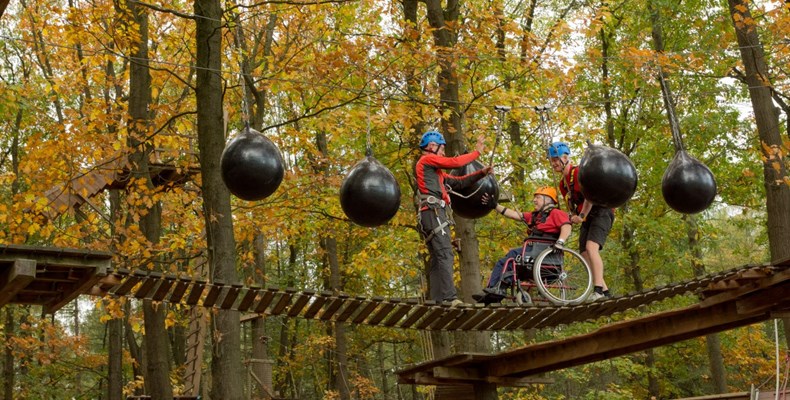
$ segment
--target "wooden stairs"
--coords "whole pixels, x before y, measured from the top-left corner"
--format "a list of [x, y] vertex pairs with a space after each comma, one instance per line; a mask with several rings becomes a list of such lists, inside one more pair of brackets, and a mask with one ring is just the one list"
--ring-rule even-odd
[[[124, 189], [130, 180], [130, 163], [127, 154], [119, 154], [100, 163], [89, 170], [73, 178], [64, 184], [53, 188], [44, 193], [48, 206], [43, 214], [48, 220], [53, 220], [70, 210], [78, 211], [82, 205], [86, 204], [97, 212], [102, 213], [89, 200], [106, 189]], [[181, 166], [168, 161], [162, 161], [159, 156], [161, 149], [152, 153], [149, 163], [149, 167], [152, 183], [157, 187], [172, 185], [182, 185], [200, 171], [196, 163], [191, 163], [187, 166]], [[189, 154], [192, 158], [196, 159], [195, 154]]]

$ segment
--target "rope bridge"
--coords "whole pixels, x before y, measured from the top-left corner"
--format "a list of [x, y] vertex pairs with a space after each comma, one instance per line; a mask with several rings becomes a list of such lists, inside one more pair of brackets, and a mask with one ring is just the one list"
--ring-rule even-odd
[[481, 304], [456, 306], [412, 299], [355, 296], [343, 293], [285, 288], [248, 286], [205, 281], [186, 276], [139, 270], [111, 269], [111, 253], [30, 246], [0, 245], [0, 306], [10, 303], [35, 304], [43, 305], [45, 313], [52, 313], [81, 294], [121, 296], [192, 306], [236, 311], [257, 315], [279, 316], [375, 326], [432, 331], [500, 331], [550, 327], [598, 319], [677, 296], [695, 292], [705, 296], [723, 291], [736, 290], [752, 281], [765, 278], [790, 266], [787, 262], [774, 265], [748, 265], [649, 290], [576, 306], [521, 306], [513, 304], [485, 306]]

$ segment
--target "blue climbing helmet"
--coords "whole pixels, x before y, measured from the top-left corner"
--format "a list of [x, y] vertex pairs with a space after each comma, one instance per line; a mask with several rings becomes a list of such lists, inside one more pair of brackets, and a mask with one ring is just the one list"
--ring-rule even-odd
[[446, 142], [442, 134], [436, 131], [426, 131], [422, 136], [419, 146], [422, 150], [426, 147], [431, 143], [436, 143], [440, 145], [446, 145]]
[[570, 155], [570, 148], [566, 143], [562, 142], [553, 142], [548, 148], [548, 158], [558, 158], [564, 155]]

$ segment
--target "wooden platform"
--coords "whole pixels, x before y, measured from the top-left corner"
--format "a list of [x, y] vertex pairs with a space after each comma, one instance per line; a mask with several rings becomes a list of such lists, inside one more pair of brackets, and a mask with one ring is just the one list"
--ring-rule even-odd
[[0, 245], [0, 307], [10, 303], [41, 305], [45, 313], [53, 313], [78, 296], [85, 293], [105, 276], [111, 265], [111, 254], [108, 253], [44, 247], [13, 245]]

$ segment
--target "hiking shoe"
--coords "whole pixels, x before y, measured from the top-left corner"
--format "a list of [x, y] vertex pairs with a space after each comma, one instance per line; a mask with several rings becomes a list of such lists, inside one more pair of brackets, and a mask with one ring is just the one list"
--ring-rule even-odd
[[497, 296], [501, 296], [503, 298], [507, 296], [507, 294], [505, 290], [499, 287], [488, 287], [483, 289], [483, 290], [486, 294], [491, 295], [495, 297]]
[[486, 293], [475, 293], [477, 294], [473, 294], [472, 297], [475, 301], [479, 303], [483, 303], [486, 296]]
[[457, 306], [466, 305], [462, 300], [455, 298], [457, 299], [453, 299], [450, 303], [450, 306], [453, 307]]
[[588, 297], [585, 302], [590, 303], [603, 299], [607, 299], [605, 295], [601, 293], [593, 292]]

